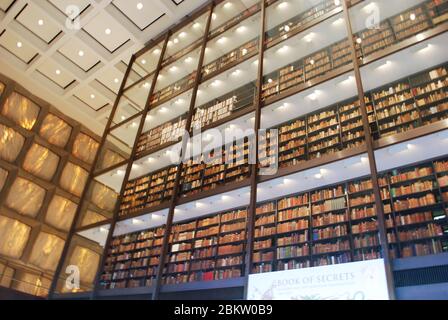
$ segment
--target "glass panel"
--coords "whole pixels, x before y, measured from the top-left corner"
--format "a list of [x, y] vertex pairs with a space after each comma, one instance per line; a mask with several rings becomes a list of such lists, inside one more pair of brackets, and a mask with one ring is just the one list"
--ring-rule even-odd
[[229, 1], [224, 1], [217, 5], [214, 9], [210, 29], [210, 36], [214, 36], [224, 31], [230, 27], [245, 19], [249, 16], [253, 14], [261, 9], [261, 5], [259, 0], [227, 0]]
[[375, 53], [379, 54], [385, 48], [390, 47], [415, 36], [416, 41], [421, 41], [426, 39], [426, 31], [432, 29], [448, 19], [446, 0], [438, 1], [427, 0], [393, 1], [393, 2], [382, 0], [367, 4], [361, 3], [351, 8], [350, 13], [354, 35], [365, 60], [366, 60]]
[[0, 124], [0, 158], [9, 162], [14, 162], [17, 158], [21, 150], [25, 140], [25, 138], [21, 135], [12, 129]]
[[88, 172], [82, 168], [72, 163], [68, 162], [63, 170], [60, 180], [60, 186], [65, 190], [79, 197], [80, 197], [87, 181]]
[[78, 158], [89, 164], [92, 164], [99, 147], [99, 143], [94, 139], [83, 133], [79, 133], [74, 142], [72, 152], [73, 155]]
[[77, 207], [75, 203], [59, 195], [55, 195], [52, 199], [49, 205], [45, 218], [45, 222], [52, 226], [56, 228], [64, 231], [68, 231], [72, 224]]
[[138, 129], [141, 120], [141, 116], [137, 117], [137, 118], [127, 121], [119, 126], [115, 128], [111, 131], [110, 135], [121, 143], [125, 145], [127, 150], [129, 150], [129, 157], [135, 142]]
[[37, 144], [33, 144], [29, 150], [26, 156], [23, 164], [23, 168], [27, 171], [42, 179], [49, 181], [53, 178], [58, 166], [60, 158], [56, 154], [52, 152], [48, 149], [41, 146]]
[[315, 23], [317, 19], [340, 12], [342, 10], [342, 6], [339, 1], [331, 0], [294, 0], [292, 1], [269, 1], [271, 4], [267, 7], [266, 14], [266, 42], [269, 48], [270, 47], [295, 35]]
[[351, 59], [351, 53], [346, 31], [346, 27], [341, 13], [339, 13], [321, 23], [270, 48], [265, 54], [264, 67], [264, 75], [262, 92], [263, 100], [288, 91], [299, 91], [314, 83], [324, 81], [328, 77], [346, 72], [352, 68]]
[[8, 98], [5, 103], [2, 109], [2, 114], [16, 123], [25, 129], [30, 130], [33, 128], [40, 110], [40, 107], [30, 100], [19, 94], [14, 91]]
[[258, 48], [261, 14], [257, 13], [243, 21], [217, 37], [210, 40], [207, 44], [204, 60], [204, 66], [202, 70], [205, 80], [217, 73], [224, 68], [228, 68], [237, 64], [244, 60], [254, 56], [258, 53]]
[[145, 107], [149, 94], [153, 79], [153, 75], [148, 78], [144, 79], [139, 82], [134, 84], [124, 91], [122, 96], [120, 98], [113, 120], [113, 125], [120, 124], [126, 121], [133, 116], [142, 111]]
[[147, 78], [151, 74], [156, 70], [160, 57], [163, 48], [164, 42], [162, 41], [157, 44], [149, 49], [141, 55], [137, 57], [133, 65], [127, 80], [126, 83], [125, 88], [127, 88], [135, 83]]
[[65, 241], [61, 238], [54, 235], [43, 232], [40, 232], [35, 241], [33, 246], [29, 260], [29, 263], [44, 270], [49, 271], [55, 271], [57, 265], [61, 256]]
[[13, 258], [19, 259], [22, 255], [28, 241], [30, 235], [31, 229], [29, 226], [16, 220], [4, 216], [0, 216], [0, 254]]
[[155, 92], [151, 98], [151, 106], [159, 105], [167, 101], [192, 88], [195, 81], [201, 47], [198, 47], [182, 59], [176, 60], [162, 69], [157, 79]]
[[40, 136], [41, 136], [50, 143], [62, 148], [64, 148], [69, 140], [72, 129], [67, 123], [58, 117], [52, 114], [48, 114], [43, 121], [42, 125], [39, 132]]
[[23, 215], [34, 217], [38, 214], [43, 202], [46, 193], [45, 189], [29, 181], [19, 177], [17, 177], [10, 189], [6, 200], [6, 204], [9, 208], [13, 209], [19, 213]]
[[[165, 66], [183, 58], [187, 53], [192, 51], [196, 47], [200, 45], [205, 32], [207, 20], [209, 16], [209, 12], [207, 12], [189, 24], [173, 34], [170, 38], [168, 42], [163, 64]], [[190, 55], [194, 56], [193, 54]]]

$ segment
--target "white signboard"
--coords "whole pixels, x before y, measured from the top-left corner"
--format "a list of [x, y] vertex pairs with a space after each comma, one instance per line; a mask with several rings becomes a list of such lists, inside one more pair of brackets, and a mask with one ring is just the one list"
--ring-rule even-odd
[[249, 275], [247, 299], [252, 300], [389, 300], [384, 262], [381, 258], [376, 260], [340, 264], [318, 267]]

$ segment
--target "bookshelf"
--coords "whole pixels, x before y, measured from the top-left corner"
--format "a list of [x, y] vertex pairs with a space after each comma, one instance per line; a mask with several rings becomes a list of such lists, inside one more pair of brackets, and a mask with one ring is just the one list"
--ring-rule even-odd
[[129, 288], [148, 286], [153, 285], [159, 264], [159, 258], [163, 241], [164, 227], [163, 226], [139, 232], [137, 232], [116, 237], [112, 240], [111, 245], [107, 251], [107, 256], [100, 282], [102, 289]]
[[[377, 217], [372, 180], [368, 176], [279, 198], [258, 204], [256, 209], [252, 273], [259, 273], [381, 258], [381, 246], [378, 233]], [[385, 217], [388, 245], [392, 258], [399, 258], [448, 252], [448, 157], [438, 159], [383, 172], [378, 176]], [[169, 254], [165, 263], [163, 284], [175, 284], [198, 281], [211, 281], [243, 276], [245, 245], [247, 238], [247, 207], [232, 210], [175, 223], [169, 238]], [[155, 269], [151, 262], [155, 262], [161, 244], [159, 240], [163, 234], [163, 226], [114, 238], [108, 252], [106, 267], [102, 276], [103, 289], [150, 285]]]

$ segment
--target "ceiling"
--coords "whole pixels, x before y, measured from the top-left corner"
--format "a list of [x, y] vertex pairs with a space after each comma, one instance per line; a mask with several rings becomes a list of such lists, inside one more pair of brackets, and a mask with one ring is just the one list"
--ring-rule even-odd
[[26, 0], [0, 0], [0, 72], [16, 81], [37, 96], [53, 105], [64, 113], [85, 125], [97, 134], [101, 134], [114, 102], [130, 57], [152, 39], [206, 2], [205, 0]]

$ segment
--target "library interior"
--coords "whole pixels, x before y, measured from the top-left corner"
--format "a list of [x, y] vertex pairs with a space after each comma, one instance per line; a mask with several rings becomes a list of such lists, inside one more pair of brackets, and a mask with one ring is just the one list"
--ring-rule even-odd
[[83, 300], [96, 299], [197, 300], [345, 299], [421, 299], [448, 300], [448, 0], [0, 0], [0, 299], [38, 299]]

